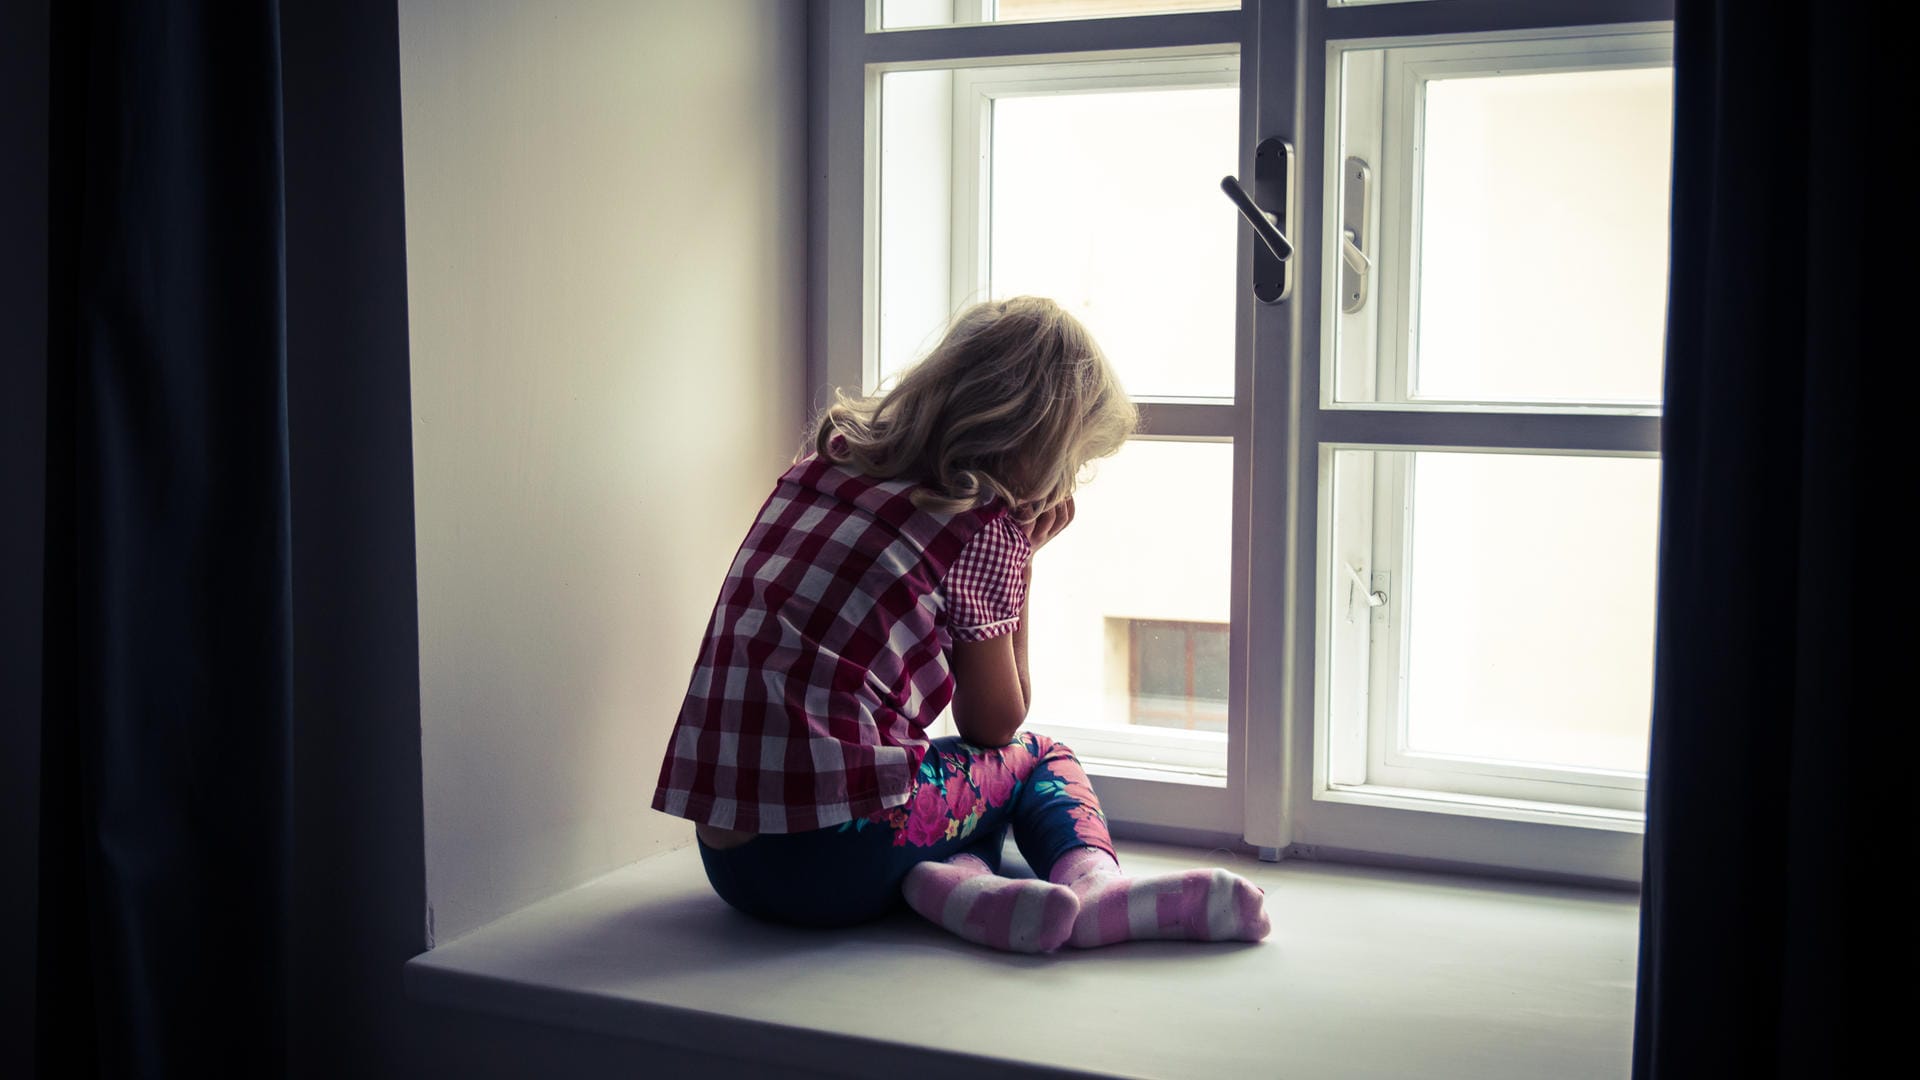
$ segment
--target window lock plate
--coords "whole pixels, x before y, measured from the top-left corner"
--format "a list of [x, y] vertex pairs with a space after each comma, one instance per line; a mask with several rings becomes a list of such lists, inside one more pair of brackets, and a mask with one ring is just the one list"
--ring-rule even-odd
[[1372, 260], [1364, 253], [1370, 238], [1367, 223], [1371, 177], [1371, 169], [1365, 161], [1356, 157], [1349, 157], [1344, 161], [1342, 207], [1340, 296], [1342, 313], [1350, 314], [1358, 313], [1366, 304]]

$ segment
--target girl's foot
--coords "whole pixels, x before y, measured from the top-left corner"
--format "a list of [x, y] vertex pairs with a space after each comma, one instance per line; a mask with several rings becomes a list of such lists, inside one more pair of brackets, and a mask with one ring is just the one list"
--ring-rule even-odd
[[916, 864], [902, 885], [905, 899], [916, 912], [962, 938], [1000, 950], [1046, 954], [1059, 948], [1073, 931], [1081, 903], [1072, 890], [1062, 885], [1031, 879], [1009, 879], [996, 876], [975, 856], [962, 854], [945, 861]]
[[1259, 941], [1268, 935], [1271, 925], [1264, 909], [1264, 892], [1249, 881], [1222, 869], [1198, 869], [1140, 878], [1122, 875], [1116, 862], [1106, 851], [1084, 846], [1061, 858], [1050, 873], [1053, 881], [1068, 886], [1081, 902], [1069, 940], [1074, 947], [1087, 948], [1140, 939], [1232, 940]]

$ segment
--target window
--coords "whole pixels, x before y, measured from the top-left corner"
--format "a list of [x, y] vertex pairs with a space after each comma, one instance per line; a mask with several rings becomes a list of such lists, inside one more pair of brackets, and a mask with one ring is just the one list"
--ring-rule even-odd
[[[1476, 808], [1610, 828], [1632, 828], [1640, 819], [1651, 699], [1657, 463], [1653, 458], [1462, 452], [1332, 450], [1333, 535], [1322, 636], [1328, 652], [1328, 756], [1324, 786], [1334, 795], [1437, 799], [1453, 809]], [[1361, 506], [1339, 505], [1348, 492], [1375, 494]]]
[[[1640, 825], [1650, 709], [1658, 466], [1650, 452], [1631, 449], [1635, 428], [1659, 408], [1664, 314], [1671, 66], [1666, 39], [1656, 33], [1478, 40], [1342, 51], [1328, 81], [1342, 139], [1327, 182], [1328, 247], [1342, 253], [1325, 280], [1331, 341], [1325, 407], [1385, 405], [1371, 416], [1378, 433], [1408, 447], [1393, 451], [1326, 444], [1318, 634], [1326, 687], [1316, 708], [1324, 746], [1317, 795], [1627, 831]], [[1425, 449], [1420, 409], [1445, 410], [1503, 439], [1525, 422], [1530, 446], [1474, 446], [1468, 431]], [[1613, 454], [1578, 445], [1598, 434], [1620, 444]]]
[[[1079, 520], [1041, 557], [1033, 597], [1034, 723], [1082, 752], [1114, 820], [1244, 838], [1272, 856], [1344, 850], [1620, 880], [1637, 877], [1650, 685], [1666, 249], [1671, 31], [1665, 0], [1609, 0], [1577, 7], [1589, 24], [1562, 26], [1567, 7], [1516, 0], [1467, 5], [1316, 0], [873, 0], [815, 7], [825, 113], [814, 144], [828, 180], [813, 209], [828, 246], [813, 321], [824, 383], [878, 388], [924, 351], [953, 312], [974, 300], [1027, 292], [1054, 296], [1091, 327], [1143, 408], [1145, 429], [1081, 488]], [[1254, 176], [1256, 144], [1272, 136], [1291, 143], [1294, 171], [1285, 186], [1249, 183], [1294, 244], [1291, 291], [1268, 303], [1253, 298], [1255, 239], [1217, 189], [1222, 175]]]
[[1326, 198], [1339, 217], [1333, 241], [1345, 255], [1331, 290], [1338, 362], [1329, 402], [1657, 409], [1662, 368], [1672, 80], [1670, 46], [1662, 34], [1631, 34], [1562, 39], [1491, 40], [1343, 51], [1329, 81], [1343, 147]]
[[[1084, 757], [1225, 774], [1227, 762], [1226, 726], [1142, 725], [1134, 720], [1133, 672], [1139, 657], [1133, 636], [1113, 634], [1114, 623], [1229, 623], [1233, 446], [1220, 441], [1136, 440], [1114, 457], [1100, 463], [1078, 497], [1075, 523], [1050, 544], [1037, 562], [1031, 599], [1030, 663], [1033, 673], [1032, 723], [1066, 740]], [[1141, 506], [1158, 506], [1162, 512], [1142, 516]], [[1211, 684], [1196, 692], [1216, 693]]]
[[[1234, 379], [1234, 219], [1221, 216], [1216, 184], [1237, 166], [1238, 59], [1219, 55], [1192, 58], [889, 72], [880, 81], [879, 381], [892, 376], [925, 351], [954, 311], [979, 300], [1032, 293], [1054, 297], [1089, 326], [1136, 397], [1231, 399]], [[1157, 154], [1144, 161], [1136, 149], [1144, 140]]]
[[[878, 364], [869, 385], [882, 385], [930, 347], [953, 313], [978, 300], [1026, 294], [1050, 295], [1089, 326], [1136, 399], [1187, 406], [1189, 423], [1176, 413], [1110, 460], [1097, 463], [1078, 497], [1076, 524], [1051, 546], [1036, 570], [1033, 599], [1034, 725], [1070, 742], [1083, 757], [1223, 776], [1227, 773], [1226, 673], [1198, 691], [1165, 689], [1147, 712], [1129, 684], [1139, 658], [1130, 636], [1115, 648], [1105, 627], [1132, 620], [1229, 620], [1233, 460], [1223, 423], [1204, 414], [1231, 409], [1235, 376], [1235, 220], [1219, 211], [1218, 178], [1236, 170], [1239, 112], [1237, 56], [1210, 54], [885, 72], [879, 82]], [[1224, 636], [1209, 641], [1226, 661]]]

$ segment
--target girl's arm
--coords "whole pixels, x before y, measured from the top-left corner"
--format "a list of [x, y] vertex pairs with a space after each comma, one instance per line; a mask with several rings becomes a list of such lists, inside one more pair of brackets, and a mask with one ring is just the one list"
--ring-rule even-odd
[[[1013, 633], [977, 642], [958, 642], [953, 645], [951, 663], [956, 686], [953, 708], [956, 727], [967, 742], [988, 748], [1009, 745], [1024, 722], [1031, 704], [1031, 684], [1028, 660], [1031, 583], [1031, 560], [1025, 569], [1028, 588], [1018, 624]], [[1041, 515], [1027, 526], [1032, 549], [1036, 552], [1073, 519], [1073, 506], [1071, 500]]]
[[1032, 566], [1030, 559], [1022, 570], [1024, 583], [1023, 602], [1018, 624], [1011, 635], [1014, 658], [1023, 703], [1029, 708], [1031, 704], [1031, 685], [1028, 652]]
[[953, 710], [956, 727], [966, 741], [980, 747], [998, 747], [1010, 744], [1025, 719], [1028, 707], [1024, 651], [1025, 622], [1016, 632], [977, 642], [957, 642], [953, 645], [951, 664], [956, 685]]

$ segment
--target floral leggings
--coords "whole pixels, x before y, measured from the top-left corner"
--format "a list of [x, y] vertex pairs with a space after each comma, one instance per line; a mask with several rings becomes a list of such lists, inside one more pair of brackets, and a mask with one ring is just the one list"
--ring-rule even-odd
[[1043, 879], [1058, 857], [1082, 845], [1113, 852], [1103, 813], [1082, 767], [1067, 747], [1038, 734], [1022, 733], [1008, 746], [988, 750], [952, 736], [933, 740], [905, 805], [840, 825], [801, 833], [761, 835], [725, 851], [698, 845], [711, 883], [723, 901], [748, 914], [771, 921], [806, 926], [845, 926], [878, 918], [900, 904], [902, 881], [915, 864], [970, 852], [998, 872], [1005, 833], [1010, 825], [1022, 856]]

